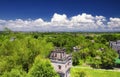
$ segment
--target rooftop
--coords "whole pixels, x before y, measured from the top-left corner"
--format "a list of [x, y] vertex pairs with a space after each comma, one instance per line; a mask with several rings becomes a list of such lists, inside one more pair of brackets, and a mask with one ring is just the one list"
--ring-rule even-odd
[[66, 61], [71, 60], [71, 55], [70, 54], [66, 54], [65, 49], [57, 48], [51, 52], [50, 57], [50, 58], [52, 62], [63, 63], [68, 62]]

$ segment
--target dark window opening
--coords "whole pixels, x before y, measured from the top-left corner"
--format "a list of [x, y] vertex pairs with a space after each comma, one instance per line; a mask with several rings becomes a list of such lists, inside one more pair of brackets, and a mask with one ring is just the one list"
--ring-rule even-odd
[[57, 57], [57, 54], [55, 52], [55, 57]]
[[58, 68], [61, 69], [61, 67], [62, 66], [58, 65]]

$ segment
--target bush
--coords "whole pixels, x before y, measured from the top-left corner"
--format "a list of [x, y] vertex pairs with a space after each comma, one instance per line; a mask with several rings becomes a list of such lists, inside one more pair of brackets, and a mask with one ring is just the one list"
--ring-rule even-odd
[[86, 77], [87, 75], [85, 71], [80, 71], [75, 73], [78, 74], [74, 77]]

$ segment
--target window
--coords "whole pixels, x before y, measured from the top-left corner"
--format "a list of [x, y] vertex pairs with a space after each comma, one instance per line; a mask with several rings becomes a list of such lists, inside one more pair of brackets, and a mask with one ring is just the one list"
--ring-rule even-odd
[[61, 68], [61, 66], [59, 64], [58, 67], [59, 71]]
[[119, 55], [120, 54], [120, 50], [118, 50]]
[[55, 57], [57, 57], [57, 53], [55, 53]]

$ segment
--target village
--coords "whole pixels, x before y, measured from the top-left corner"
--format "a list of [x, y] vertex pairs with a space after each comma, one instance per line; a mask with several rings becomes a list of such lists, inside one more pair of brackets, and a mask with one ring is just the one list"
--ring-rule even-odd
[[[72, 66], [72, 55], [70, 54], [66, 54], [66, 53], [65, 49], [57, 48], [55, 48], [55, 50], [51, 52], [50, 57], [51, 63], [54, 68], [54, 69], [58, 74], [59, 72], [60, 77], [71, 77], [70, 74], [70, 69]], [[110, 41], [109, 44], [110, 42], [110, 47], [118, 53], [119, 57], [120, 60], [120, 40], [116, 40], [118, 41]], [[76, 52], [80, 50], [78, 47], [73, 47], [73, 51]]]
[[[37, 33], [35, 32], [31, 33], [17, 32], [7, 31], [3, 31], [5, 32], [1, 33], [0, 40], [0, 67], [0, 76], [3, 77], [19, 76], [22, 77], [49, 77], [78, 77], [82, 76], [87, 77], [85, 76], [97, 77], [102, 76], [109, 77], [109, 73], [113, 77], [119, 77], [120, 69], [120, 45], [120, 41], [118, 40], [120, 36], [116, 32], [116, 36], [115, 34], [107, 35], [109, 34], [104, 34], [84, 33]], [[110, 38], [112, 39], [107, 39]], [[103, 74], [100, 73], [102, 72]]]

